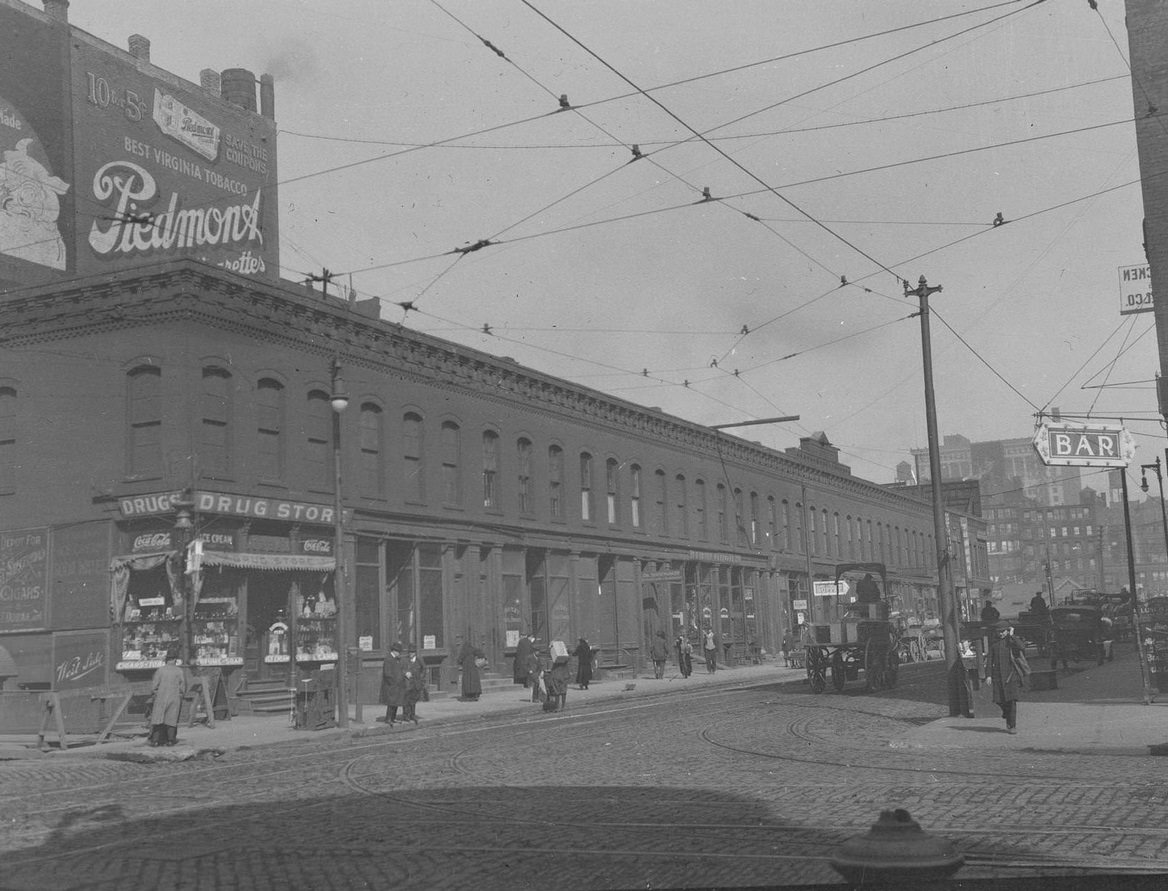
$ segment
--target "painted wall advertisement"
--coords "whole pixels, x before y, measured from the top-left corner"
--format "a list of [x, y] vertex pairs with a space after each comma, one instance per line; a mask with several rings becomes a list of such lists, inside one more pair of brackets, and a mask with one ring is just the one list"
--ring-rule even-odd
[[48, 555], [48, 528], [39, 528], [4, 532], [0, 532], [0, 632], [11, 631], [40, 630], [47, 627], [47, 607], [46, 586]]
[[64, 272], [67, 267], [67, 239], [72, 237], [71, 215], [73, 205], [64, 85], [68, 38], [60, 29], [48, 28], [19, 11], [0, 6], [0, 114], [0, 270], [18, 279], [39, 273]]
[[24, 282], [50, 279], [56, 274], [81, 275], [103, 273], [187, 257], [248, 276], [278, 279], [276, 129], [274, 121], [234, 106], [192, 84], [161, 72], [75, 29], [51, 25], [30, 14], [0, 5], [0, 178], [0, 276]]
[[276, 205], [275, 123], [210, 98], [205, 94], [148, 76], [134, 66], [83, 42], [75, 46], [71, 63], [74, 128], [78, 145], [86, 148], [76, 154], [78, 272], [85, 274], [133, 264], [156, 263], [183, 255], [248, 276], [277, 278], [278, 243]]

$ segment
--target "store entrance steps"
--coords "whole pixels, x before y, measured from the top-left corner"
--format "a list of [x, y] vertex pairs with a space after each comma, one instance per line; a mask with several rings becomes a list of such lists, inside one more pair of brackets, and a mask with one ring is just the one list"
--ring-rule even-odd
[[233, 699], [233, 712], [239, 714], [272, 715], [288, 715], [291, 706], [290, 694], [286, 681], [249, 681], [245, 688], [238, 691]]

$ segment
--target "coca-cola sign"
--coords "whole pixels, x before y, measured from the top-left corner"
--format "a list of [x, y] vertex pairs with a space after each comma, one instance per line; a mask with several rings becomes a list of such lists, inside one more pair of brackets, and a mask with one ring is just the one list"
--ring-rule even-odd
[[333, 540], [330, 538], [303, 538], [299, 543], [299, 552], [310, 555], [329, 556], [333, 555]]
[[134, 535], [131, 544], [131, 553], [137, 553], [170, 550], [172, 546], [172, 533], [168, 531], [159, 531], [155, 532], [141, 533]]

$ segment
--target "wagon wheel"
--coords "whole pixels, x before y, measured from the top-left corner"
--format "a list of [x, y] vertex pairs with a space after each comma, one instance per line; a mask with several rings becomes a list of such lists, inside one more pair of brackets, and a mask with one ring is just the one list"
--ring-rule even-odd
[[832, 684], [837, 692], [843, 692], [846, 680], [846, 666], [844, 657], [842, 651], [837, 651], [833, 656], [831, 662], [831, 668]]
[[807, 678], [812, 692], [818, 694], [823, 692], [826, 687], [826, 679], [827, 659], [823, 652], [817, 647], [808, 647], [806, 651], [806, 666]]
[[882, 689], [886, 686], [885, 674], [888, 660], [888, 648], [887, 643], [876, 638], [870, 638], [865, 648], [864, 666], [866, 681], [866, 690], [875, 691]]

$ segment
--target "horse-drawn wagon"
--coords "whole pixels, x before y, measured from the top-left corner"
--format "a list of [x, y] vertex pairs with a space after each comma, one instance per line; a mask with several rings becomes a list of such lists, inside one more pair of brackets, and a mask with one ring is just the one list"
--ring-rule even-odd
[[841, 621], [811, 626], [809, 640], [804, 641], [807, 680], [813, 693], [822, 693], [826, 688], [829, 676], [832, 686], [842, 692], [847, 681], [862, 678], [868, 691], [892, 687], [896, 683], [900, 659], [900, 629], [889, 617], [886, 567], [879, 563], [850, 563], [837, 566], [835, 578], [837, 592], [841, 581], [848, 573], [863, 574], [856, 587], [857, 601], [849, 604]]

